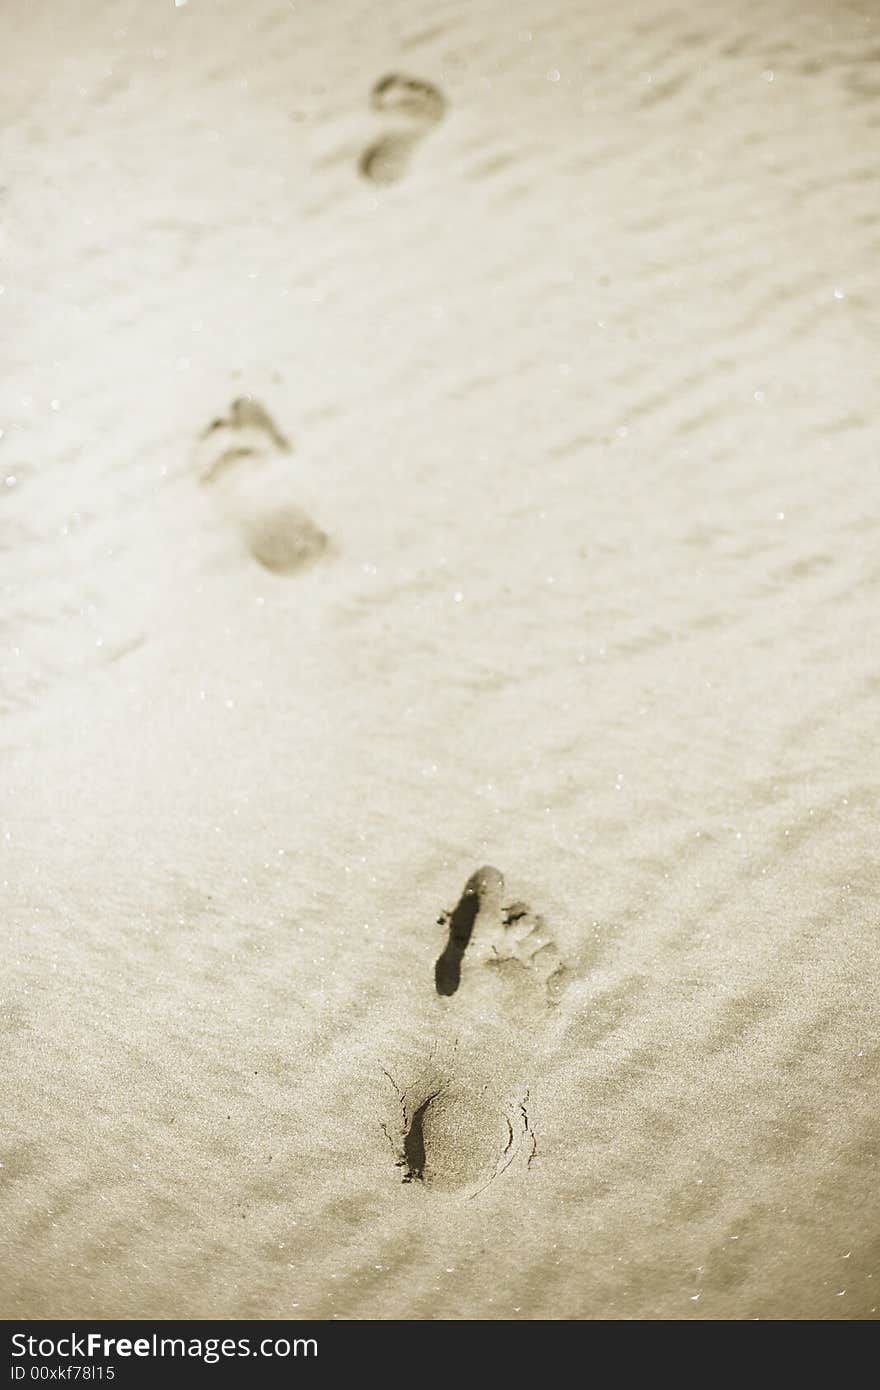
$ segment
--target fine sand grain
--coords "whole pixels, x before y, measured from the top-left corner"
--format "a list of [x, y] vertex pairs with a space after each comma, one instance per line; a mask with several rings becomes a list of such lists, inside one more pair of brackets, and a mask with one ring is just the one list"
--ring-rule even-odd
[[3, 0], [0, 430], [0, 885], [4, 966], [0, 983], [0, 1314], [8, 1318], [872, 1319], [880, 1303], [878, 892], [880, 493], [877, 464], [880, 25], [871, 7], [832, 0], [694, 4], [429, 0], [188, 0]]

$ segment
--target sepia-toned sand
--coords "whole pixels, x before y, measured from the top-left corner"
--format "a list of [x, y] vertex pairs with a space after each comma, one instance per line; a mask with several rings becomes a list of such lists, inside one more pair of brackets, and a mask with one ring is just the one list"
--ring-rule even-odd
[[878, 849], [880, 542], [878, 451], [880, 20], [851, 3], [457, 0], [3, 1], [0, 335], [0, 1314], [6, 1317], [538, 1319], [872, 1319], [880, 1303], [880, 853]]

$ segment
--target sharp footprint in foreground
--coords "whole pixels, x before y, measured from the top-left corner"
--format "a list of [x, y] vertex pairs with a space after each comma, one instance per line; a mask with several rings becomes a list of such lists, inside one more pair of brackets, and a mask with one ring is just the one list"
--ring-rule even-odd
[[468, 879], [458, 904], [452, 912], [441, 914], [440, 923], [450, 928], [447, 943], [435, 966], [435, 984], [438, 995], [451, 996], [459, 989], [463, 962], [473, 937], [474, 943], [470, 956], [476, 966], [489, 969], [511, 986], [524, 1002], [538, 985], [543, 987], [547, 1003], [557, 1003], [571, 976], [543, 919], [522, 901], [503, 908], [504, 877], [494, 866], [483, 866]]
[[[541, 1058], [552, 1044], [550, 1018], [572, 976], [542, 918], [522, 901], [504, 907], [504, 877], [496, 867], [486, 864], [468, 878], [456, 907], [438, 919], [449, 935], [433, 970], [438, 1014], [434, 1046], [420, 1072], [400, 1084], [387, 1066], [382, 1071], [394, 1095], [386, 1094], [387, 1118], [380, 1125], [405, 1183], [477, 1197], [510, 1168], [527, 1171], [539, 1154], [530, 1098], [541, 1073]], [[395, 1064], [394, 1073], [407, 1078], [401, 1065]]]
[[446, 110], [446, 101], [439, 89], [429, 82], [397, 73], [383, 76], [374, 86], [370, 98], [372, 108], [395, 121], [393, 127], [373, 141], [360, 156], [359, 169], [362, 176], [377, 184], [392, 184], [398, 182], [406, 173], [414, 149], [443, 118]]
[[200, 482], [216, 492], [224, 516], [239, 532], [250, 553], [265, 569], [280, 575], [289, 575], [313, 565], [329, 548], [328, 537], [301, 506], [289, 499], [292, 446], [263, 406], [251, 397], [234, 399], [226, 416], [217, 418], [199, 437], [197, 453]]

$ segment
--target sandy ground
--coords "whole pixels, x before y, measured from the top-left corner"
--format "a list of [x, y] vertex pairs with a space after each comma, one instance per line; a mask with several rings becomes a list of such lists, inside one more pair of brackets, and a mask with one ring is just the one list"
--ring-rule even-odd
[[[880, 485], [877, 474], [879, 23], [866, 6], [772, 0], [694, 5], [361, 0], [3, 2], [0, 527], [0, 865], [4, 966], [0, 988], [0, 1311], [8, 1317], [871, 1319], [880, 1303], [877, 774]], [[454, 992], [437, 993], [451, 910], [479, 866], [473, 927]], [[251, 401], [199, 439], [237, 396]]]

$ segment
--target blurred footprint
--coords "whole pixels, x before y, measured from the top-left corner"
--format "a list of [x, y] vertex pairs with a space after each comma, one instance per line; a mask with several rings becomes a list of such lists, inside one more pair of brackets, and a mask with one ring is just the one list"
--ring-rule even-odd
[[371, 95], [372, 108], [401, 122], [368, 146], [359, 160], [359, 172], [374, 183], [389, 185], [398, 182], [407, 170], [413, 150], [421, 141], [444, 117], [447, 102], [439, 89], [429, 82], [395, 73], [382, 77], [374, 86]]
[[200, 481], [215, 490], [226, 520], [236, 527], [254, 559], [272, 573], [288, 575], [312, 565], [329, 547], [328, 537], [298, 504], [288, 498], [291, 445], [264, 407], [251, 396], [233, 400], [227, 415], [217, 419], [200, 435], [197, 452]]

